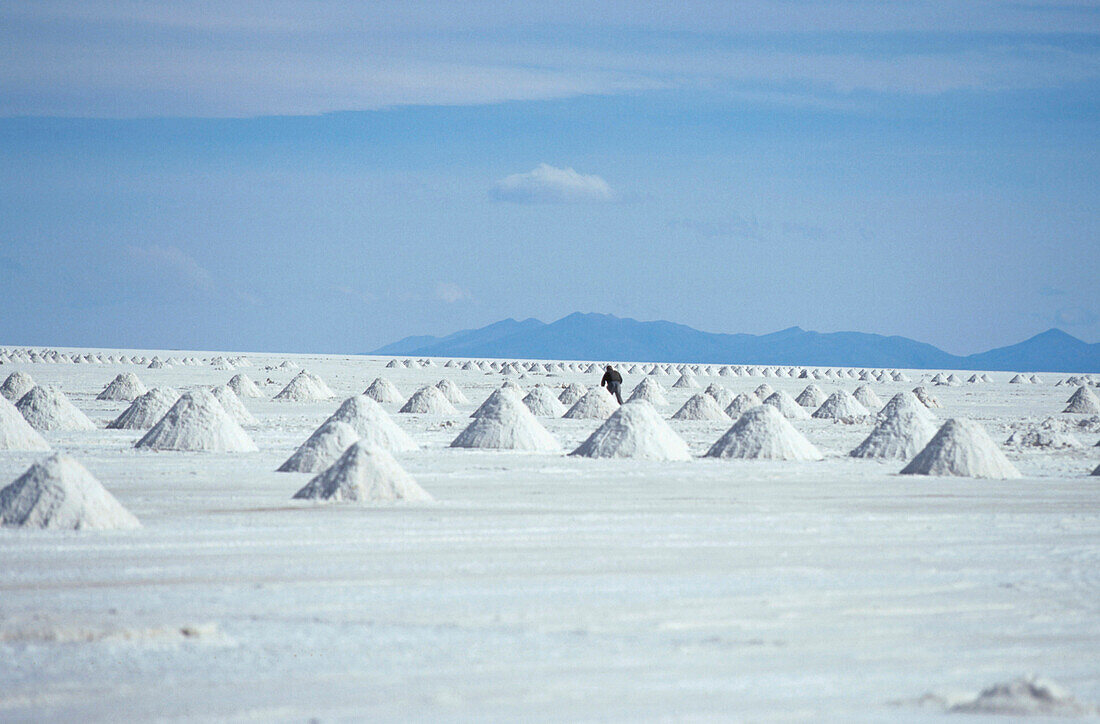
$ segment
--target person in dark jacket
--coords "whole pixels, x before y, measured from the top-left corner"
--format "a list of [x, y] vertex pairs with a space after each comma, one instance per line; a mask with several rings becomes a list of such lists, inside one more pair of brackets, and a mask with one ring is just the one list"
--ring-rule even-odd
[[605, 372], [601, 380], [601, 387], [606, 387], [609, 394], [613, 395], [619, 404], [623, 404], [620, 391], [623, 379], [620, 373], [614, 369], [611, 365], [607, 365]]

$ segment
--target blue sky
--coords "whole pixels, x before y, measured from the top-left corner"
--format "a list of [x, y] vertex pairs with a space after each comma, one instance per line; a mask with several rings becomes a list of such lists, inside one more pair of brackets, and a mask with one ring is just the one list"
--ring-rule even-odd
[[1089, 2], [749, 2], [738, 3], [562, 3], [541, 10], [524, 3], [8, 2], [0, 11], [0, 343], [357, 352], [412, 334], [441, 334], [510, 317], [551, 320], [577, 310], [680, 322], [708, 331], [764, 333], [789, 326], [906, 335], [963, 354], [1014, 342], [1055, 325], [1087, 341], [1100, 341], [1100, 6]]

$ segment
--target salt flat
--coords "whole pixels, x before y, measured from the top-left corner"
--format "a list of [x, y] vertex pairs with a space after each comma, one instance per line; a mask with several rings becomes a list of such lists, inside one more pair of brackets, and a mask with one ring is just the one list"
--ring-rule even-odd
[[[239, 369], [260, 383], [267, 400], [243, 400], [260, 424], [248, 430], [261, 451], [232, 454], [135, 451], [139, 431], [102, 429], [128, 405], [94, 398], [120, 372], [135, 371], [147, 387], [225, 384], [235, 372], [205, 365], [152, 369], [126, 364], [3, 364], [0, 379], [18, 368], [60, 389], [99, 426], [95, 432], [45, 432], [50, 445], [77, 458], [143, 523], [137, 531], [68, 533], [0, 529], [0, 720], [236, 719], [615, 720], [696, 719], [880, 721], [940, 721], [944, 709], [915, 704], [925, 691], [970, 691], [1033, 672], [1053, 677], [1086, 703], [1100, 700], [1100, 478], [1087, 475], [1100, 461], [1097, 432], [1076, 433], [1086, 447], [1056, 451], [1003, 449], [1025, 478], [1010, 481], [897, 476], [904, 463], [848, 458], [872, 426], [810, 419], [792, 422], [827, 458], [817, 463], [700, 459], [731, 423], [669, 420], [697, 457], [684, 463], [617, 460], [448, 448], [470, 414], [504, 379], [500, 374], [444, 368], [384, 369], [390, 358], [249, 354], [254, 366]], [[436, 500], [431, 504], [327, 505], [290, 500], [311, 475], [273, 472], [345, 397], [361, 392], [381, 374], [408, 396], [421, 386], [450, 378], [471, 401], [450, 417], [397, 414], [398, 404], [384, 406], [422, 448], [395, 457]], [[927, 387], [944, 405], [937, 417], [965, 416], [979, 421], [999, 444], [1021, 420], [1058, 416], [1074, 387], [1008, 384], [1009, 373], [992, 373], [994, 384]], [[274, 368], [287, 359], [319, 375], [338, 395], [331, 401], [302, 403], [270, 400], [298, 371]], [[539, 418], [569, 452], [601, 421]], [[14, 479], [43, 454], [0, 452], [0, 487]], [[516, 382], [597, 385], [599, 374], [537, 374]], [[660, 376], [671, 404], [658, 409], [667, 420], [696, 390], [670, 388], [677, 376]], [[935, 373], [908, 370], [911, 383], [869, 383], [884, 401]], [[762, 377], [698, 377], [738, 392], [755, 389]], [[797, 395], [811, 379], [767, 378], [771, 387]], [[861, 382], [815, 380], [826, 393]], [[627, 374], [627, 394], [642, 376]]]

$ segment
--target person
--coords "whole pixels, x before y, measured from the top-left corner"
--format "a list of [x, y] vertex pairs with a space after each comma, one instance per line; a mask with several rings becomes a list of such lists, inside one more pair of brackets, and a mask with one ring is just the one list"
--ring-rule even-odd
[[619, 405], [623, 404], [620, 391], [623, 380], [622, 375], [609, 364], [606, 368], [605, 372], [601, 380], [601, 387], [606, 387], [609, 394], [614, 395]]

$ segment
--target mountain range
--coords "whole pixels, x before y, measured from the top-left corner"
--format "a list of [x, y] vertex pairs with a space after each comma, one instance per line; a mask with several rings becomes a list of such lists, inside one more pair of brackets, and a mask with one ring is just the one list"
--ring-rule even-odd
[[460, 331], [443, 337], [411, 336], [376, 350], [371, 354], [451, 357], [681, 362], [777, 365], [834, 366], [1089, 373], [1100, 372], [1100, 344], [1088, 344], [1058, 329], [1048, 330], [1017, 344], [966, 356], [953, 355], [934, 346], [903, 337], [853, 332], [820, 333], [793, 327], [765, 335], [708, 333], [667, 321], [646, 322], [604, 314], [575, 313], [548, 324], [532, 318], [520, 321], [508, 319], [477, 329]]

